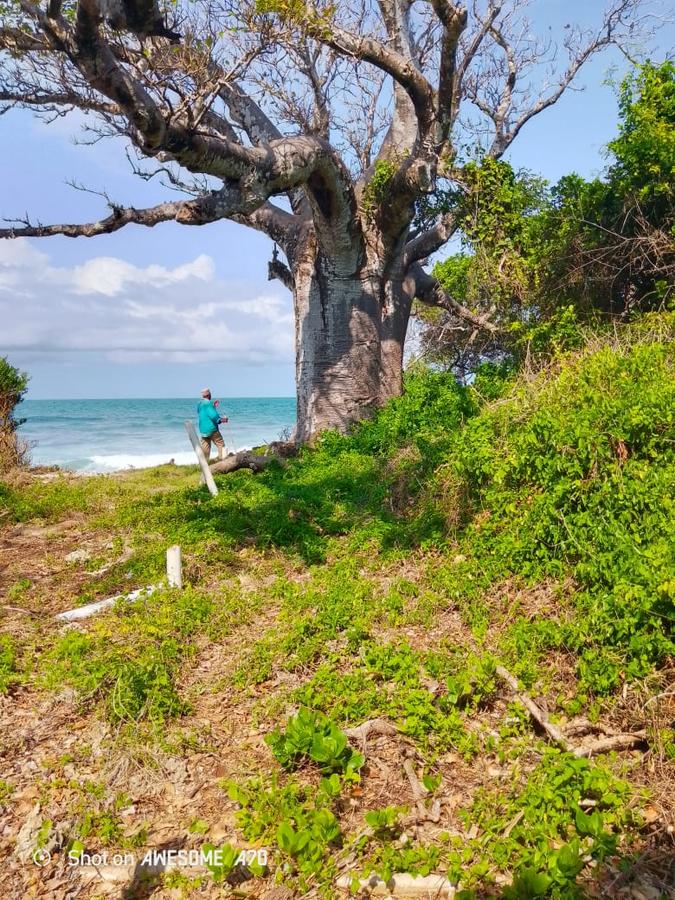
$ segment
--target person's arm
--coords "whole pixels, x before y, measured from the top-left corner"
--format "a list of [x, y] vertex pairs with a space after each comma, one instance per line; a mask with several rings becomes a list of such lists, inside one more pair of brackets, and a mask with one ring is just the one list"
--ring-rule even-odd
[[220, 415], [218, 411], [212, 402], [208, 411], [208, 415], [213, 424], [216, 428], [220, 423], [221, 419]]

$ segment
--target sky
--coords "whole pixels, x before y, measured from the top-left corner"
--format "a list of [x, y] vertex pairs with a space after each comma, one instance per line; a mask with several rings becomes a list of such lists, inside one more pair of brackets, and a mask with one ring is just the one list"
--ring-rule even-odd
[[[131, 225], [111, 235], [74, 239], [62, 237], [0, 241], [0, 354], [30, 374], [29, 398], [180, 397], [194, 396], [206, 385], [220, 396], [289, 396], [294, 394], [293, 318], [290, 293], [277, 281], [266, 281], [272, 244], [258, 232], [224, 221], [196, 228], [167, 223], [149, 229]], [[107, 213], [102, 197], [75, 189], [67, 182], [75, 180], [88, 189], [105, 192], [124, 205], [146, 206], [174, 196], [154, 182], [147, 183], [131, 173], [121, 138], [86, 147], [73, 142], [81, 124], [78, 113], [46, 125], [25, 111], [11, 111], [0, 118], [0, 217], [29, 216], [33, 222], [81, 222], [103, 218]], [[611, 51], [595, 59], [583, 70], [577, 88], [523, 128], [508, 157], [515, 166], [530, 169], [553, 181], [573, 170], [588, 178], [601, 173], [606, 161], [602, 150], [615, 133], [617, 120], [616, 91], [605, 82], [610, 74], [615, 81], [628, 64], [619, 53]], [[600, 14], [601, 0], [534, 0], [530, 12], [539, 32], [559, 36], [568, 22], [587, 22]], [[664, 57], [675, 44], [673, 28], [661, 32], [655, 58]]]

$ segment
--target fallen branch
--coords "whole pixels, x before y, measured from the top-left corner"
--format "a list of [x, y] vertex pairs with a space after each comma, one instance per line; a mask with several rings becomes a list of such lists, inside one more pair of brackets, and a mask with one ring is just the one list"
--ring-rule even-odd
[[396, 736], [398, 732], [394, 725], [381, 718], [371, 720], [367, 720], [358, 726], [346, 729], [345, 734], [351, 739], [358, 742], [364, 749], [368, 737], [372, 734], [386, 736]]
[[255, 454], [249, 450], [245, 450], [230, 454], [209, 467], [213, 474], [228, 474], [241, 469], [247, 468], [254, 472], [258, 472], [265, 468], [276, 457], [264, 455]]
[[13, 606], [9, 605], [3, 605], [3, 609], [11, 612], [15, 612], [25, 614], [31, 616], [37, 616], [38, 614], [31, 610], [20, 607]]
[[425, 821], [430, 821], [436, 823], [440, 821], [441, 807], [440, 801], [436, 800], [431, 804], [431, 808], [427, 809], [425, 800], [429, 795], [429, 791], [418, 778], [412, 756], [408, 755], [404, 760], [403, 765], [404, 771], [410, 784], [416, 808], [415, 824]]
[[567, 738], [578, 737], [582, 737], [591, 734], [602, 734], [606, 736], [611, 736], [619, 733], [601, 723], [593, 723], [586, 719], [581, 719], [576, 721], [568, 723], [565, 727], [565, 734]]
[[631, 749], [642, 746], [646, 743], [647, 730], [642, 730], [632, 733], [613, 733], [603, 725], [593, 725], [589, 722], [584, 721], [571, 725], [570, 730], [571, 734], [579, 735], [588, 733], [593, 730], [609, 735], [586, 746], [576, 747], [570, 743], [567, 736], [556, 726], [550, 722], [546, 713], [526, 694], [521, 691], [516, 678], [502, 666], [496, 666], [496, 673], [512, 690], [516, 698], [527, 710], [533, 718], [556, 744], [566, 751], [579, 758], [586, 757], [609, 751]]
[[428, 796], [429, 792], [421, 782], [417, 776], [414, 763], [411, 757], [404, 758], [403, 767], [412, 789], [413, 796], [416, 802], [422, 802]]
[[[430, 809], [426, 808], [425, 799], [430, 793], [419, 779], [416, 772], [413, 752], [406, 746], [403, 751], [403, 768], [410, 784], [416, 811], [412, 819], [412, 824], [418, 824], [422, 821], [439, 822], [441, 813], [441, 806], [438, 800], [433, 802]], [[364, 721], [361, 725], [344, 730], [347, 737], [358, 743], [365, 755], [367, 740], [370, 735], [378, 735], [392, 737], [402, 737], [395, 726], [382, 718]]]

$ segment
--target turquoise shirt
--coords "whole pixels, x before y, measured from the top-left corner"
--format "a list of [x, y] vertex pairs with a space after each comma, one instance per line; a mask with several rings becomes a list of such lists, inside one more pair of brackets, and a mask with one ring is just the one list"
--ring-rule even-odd
[[199, 430], [201, 435], [207, 437], [215, 432], [218, 428], [221, 416], [214, 404], [211, 400], [202, 399], [197, 406]]

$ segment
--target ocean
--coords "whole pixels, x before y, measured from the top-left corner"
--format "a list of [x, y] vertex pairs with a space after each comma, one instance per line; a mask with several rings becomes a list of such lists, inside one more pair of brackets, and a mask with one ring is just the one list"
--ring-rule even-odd
[[[16, 410], [17, 417], [27, 419], [18, 432], [29, 444], [32, 465], [55, 465], [77, 472], [102, 473], [131, 468], [142, 468], [161, 464], [173, 459], [176, 464], [192, 464], [196, 462], [184, 425], [186, 418], [196, 422], [197, 399], [143, 399], [49, 400], [27, 399]], [[251, 447], [287, 436], [295, 423], [295, 398], [220, 398], [219, 410], [231, 420], [220, 428], [227, 448], [233, 450]]]

